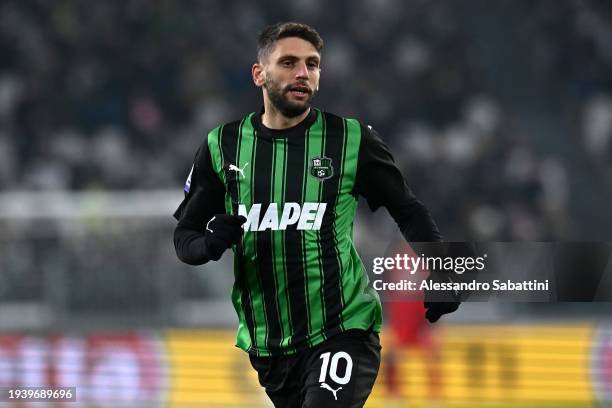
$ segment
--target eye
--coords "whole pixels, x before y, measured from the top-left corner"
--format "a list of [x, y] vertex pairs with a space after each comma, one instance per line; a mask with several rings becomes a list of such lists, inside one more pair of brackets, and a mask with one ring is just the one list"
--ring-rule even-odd
[[285, 60], [281, 62], [281, 65], [285, 67], [293, 67], [294, 64], [293, 61], [289, 60]]
[[314, 70], [318, 69], [318, 63], [314, 62], [309, 62], [307, 65], [309, 69]]

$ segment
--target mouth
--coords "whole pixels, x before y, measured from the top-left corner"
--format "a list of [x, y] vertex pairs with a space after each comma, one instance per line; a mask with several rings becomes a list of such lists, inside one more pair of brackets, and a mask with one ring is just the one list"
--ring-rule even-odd
[[300, 98], [304, 98], [308, 96], [312, 93], [311, 89], [308, 86], [304, 85], [293, 85], [288, 89], [288, 93], [289, 93], [295, 97]]

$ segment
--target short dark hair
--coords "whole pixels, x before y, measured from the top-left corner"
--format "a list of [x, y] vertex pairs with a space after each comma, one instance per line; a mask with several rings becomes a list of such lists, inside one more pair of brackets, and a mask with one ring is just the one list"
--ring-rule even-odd
[[260, 63], [268, 57], [276, 41], [284, 38], [293, 37], [297, 37], [309, 42], [314, 46], [316, 50], [320, 53], [323, 47], [323, 41], [318, 32], [310, 26], [302, 23], [292, 22], [281, 22], [265, 27], [260, 33], [258, 39], [257, 56]]

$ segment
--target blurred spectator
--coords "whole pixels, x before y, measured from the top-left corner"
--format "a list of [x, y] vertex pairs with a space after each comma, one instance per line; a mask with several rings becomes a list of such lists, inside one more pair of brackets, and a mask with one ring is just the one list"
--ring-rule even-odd
[[[572, 182], [571, 177], [609, 178], [612, 152], [612, 76], [612, 5], [596, 1], [516, 1], [511, 14], [480, 1], [463, 6], [449, 0], [437, 1], [364, 0], [355, 2], [296, 1], [283, 8], [268, 0], [255, 6], [243, 0], [228, 2], [154, 2], [130, 0], [121, 3], [64, 1], [49, 2], [7, 0], [0, 7], [0, 188], [69, 190], [181, 188], [196, 146], [213, 126], [259, 108], [257, 91], [251, 83], [249, 68], [255, 57], [255, 35], [266, 23], [295, 18], [317, 26], [326, 41], [323, 58], [322, 90], [315, 103], [325, 109], [361, 118], [379, 130], [406, 171], [414, 191], [431, 207], [448, 239], [559, 239], [575, 235], [578, 211], [569, 198], [594, 194], [593, 188]], [[582, 149], [602, 164], [574, 176], [575, 165], [581, 167]], [[567, 128], [559, 135], [554, 122], [582, 114], [582, 127]], [[544, 124], [539, 129], [528, 121], [536, 116]], [[563, 149], [569, 143], [576, 143], [576, 149]], [[607, 205], [603, 200], [598, 211], [604, 212]], [[571, 132], [582, 134], [582, 144]]]

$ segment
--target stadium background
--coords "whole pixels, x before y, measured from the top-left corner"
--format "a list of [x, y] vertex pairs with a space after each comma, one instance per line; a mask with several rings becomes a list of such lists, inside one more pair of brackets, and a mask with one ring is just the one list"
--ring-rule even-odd
[[[231, 345], [235, 318], [229, 300], [231, 261], [227, 256], [218, 264], [195, 268], [180, 264], [171, 248], [172, 212], [179, 201], [195, 149], [208, 129], [260, 107], [260, 94], [249, 79], [256, 34], [266, 23], [296, 19], [316, 26], [325, 40], [321, 89], [315, 105], [342, 115], [357, 117], [376, 127], [388, 142], [416, 194], [428, 205], [447, 239], [491, 241], [610, 240], [612, 176], [612, 6], [606, 1], [413, 1], [389, 0], [261, 2], [236, 1], [143, 1], [104, 2], [4, 0], [0, 6], [0, 386], [78, 385], [78, 407], [269, 407], [245, 356]], [[609, 304], [498, 304], [468, 303], [435, 330], [441, 346], [441, 397], [431, 402], [421, 351], [401, 350], [402, 400], [412, 406], [527, 406], [576, 407], [606, 406], [612, 399], [612, 336]], [[372, 256], [381, 256], [398, 236], [384, 210], [372, 215], [363, 207], [355, 226], [356, 241], [367, 266]], [[368, 407], [392, 406], [386, 389], [384, 368]]]

